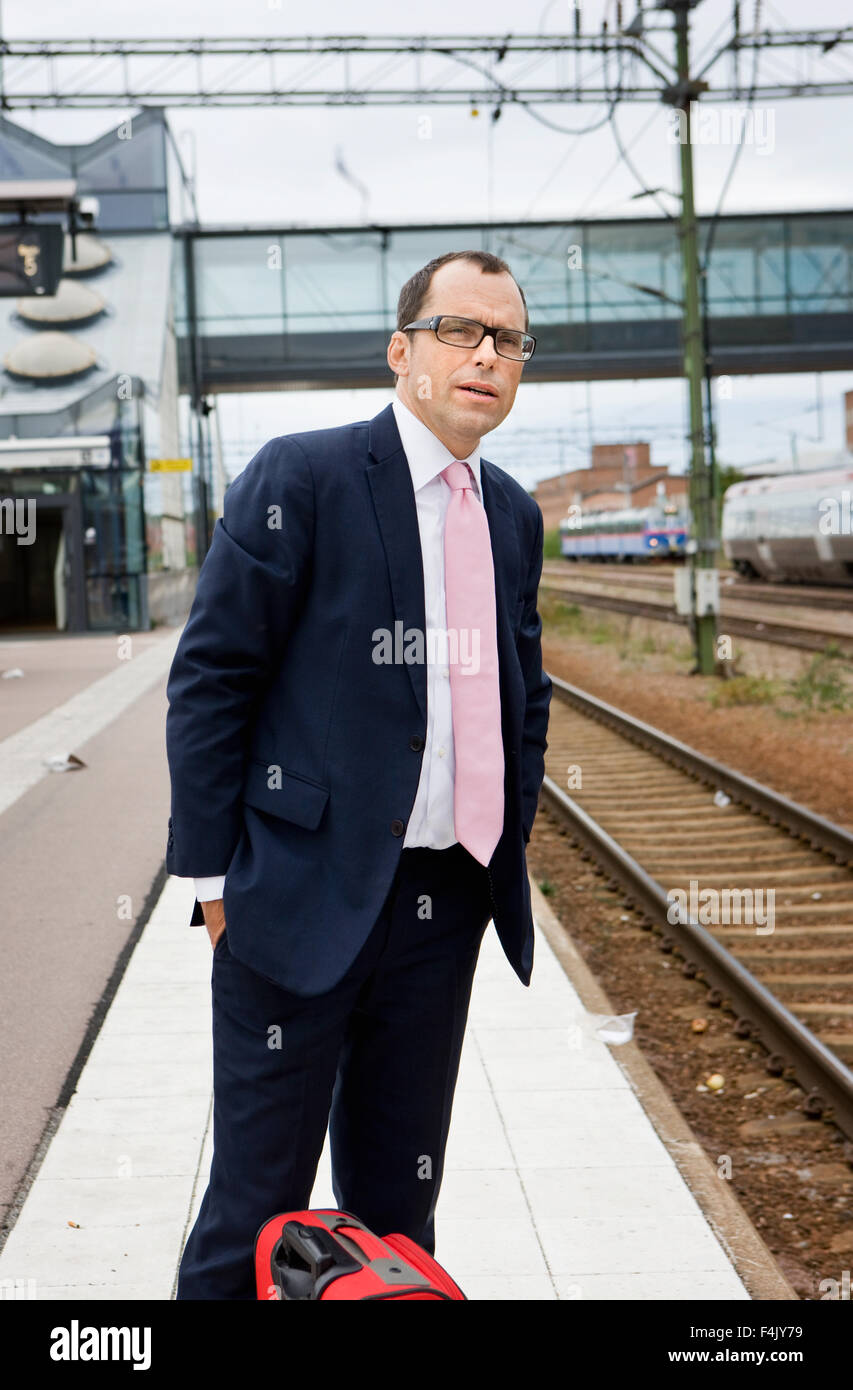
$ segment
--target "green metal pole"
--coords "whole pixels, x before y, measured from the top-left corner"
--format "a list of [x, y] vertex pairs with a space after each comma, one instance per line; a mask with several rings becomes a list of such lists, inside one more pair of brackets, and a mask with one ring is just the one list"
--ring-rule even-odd
[[[691, 451], [690, 499], [696, 548], [690, 559], [693, 596], [699, 589], [699, 572], [714, 568], [717, 543], [711, 475], [706, 461], [703, 417], [704, 341], [700, 308], [698, 241], [694, 200], [691, 125], [691, 101], [697, 93], [689, 75], [689, 3], [676, 1], [672, 6], [674, 13], [678, 77], [677, 104], [684, 117], [679, 131], [681, 188], [681, 210], [679, 226], [682, 255], [684, 369], [688, 385]], [[714, 674], [716, 667], [716, 613], [696, 613], [694, 625], [696, 671], [701, 674]]]
[[706, 424], [707, 465], [712, 506], [713, 535], [718, 538], [722, 504], [720, 473], [716, 457], [716, 434], [714, 418], [712, 353], [709, 336], [709, 317], [707, 288], [708, 284], [709, 265], [706, 261], [704, 272], [701, 276], [701, 294]]

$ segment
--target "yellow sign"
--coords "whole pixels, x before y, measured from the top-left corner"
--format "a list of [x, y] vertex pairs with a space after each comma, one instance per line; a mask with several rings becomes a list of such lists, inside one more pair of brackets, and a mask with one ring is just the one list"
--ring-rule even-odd
[[149, 459], [149, 467], [151, 471], [192, 471], [192, 458], [178, 458], [176, 459]]

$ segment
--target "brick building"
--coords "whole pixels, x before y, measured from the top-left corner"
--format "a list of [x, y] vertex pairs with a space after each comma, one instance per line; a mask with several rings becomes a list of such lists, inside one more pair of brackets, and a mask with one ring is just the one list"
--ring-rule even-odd
[[590, 467], [570, 471], [539, 481], [533, 496], [542, 510], [545, 530], [555, 530], [571, 505], [579, 505], [588, 510], [629, 506], [646, 507], [654, 501], [661, 483], [669, 499], [687, 495], [689, 482], [687, 475], [673, 475], [665, 468], [652, 466], [650, 456], [650, 445], [646, 442], [593, 445]]

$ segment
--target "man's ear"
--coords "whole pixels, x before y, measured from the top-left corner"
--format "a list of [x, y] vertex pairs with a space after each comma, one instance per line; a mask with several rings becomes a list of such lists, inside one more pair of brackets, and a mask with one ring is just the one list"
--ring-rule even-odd
[[387, 351], [387, 359], [389, 367], [396, 376], [404, 377], [409, 375], [409, 341], [404, 333], [399, 330], [395, 330], [390, 339]]

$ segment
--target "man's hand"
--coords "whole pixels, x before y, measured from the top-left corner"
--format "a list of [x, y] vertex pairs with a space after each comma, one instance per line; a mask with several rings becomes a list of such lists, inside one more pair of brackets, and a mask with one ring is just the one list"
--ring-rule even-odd
[[201, 902], [202, 911], [212, 947], [215, 948], [218, 940], [226, 928], [223, 899]]

